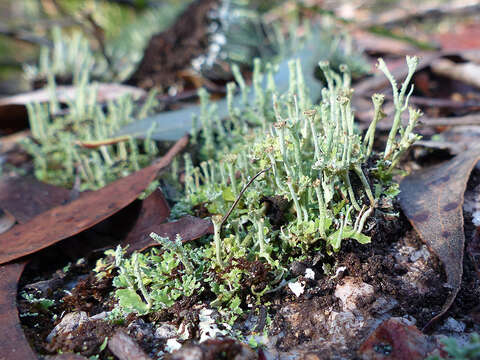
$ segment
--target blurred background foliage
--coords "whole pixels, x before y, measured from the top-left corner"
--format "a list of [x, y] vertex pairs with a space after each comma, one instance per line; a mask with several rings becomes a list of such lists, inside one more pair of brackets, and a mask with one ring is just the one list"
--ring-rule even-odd
[[178, 14], [190, 1], [186, 0], [164, 0], [160, 1], [128, 0], [107, 1], [101, 0], [2, 0], [0, 4], [0, 96], [27, 90], [29, 83], [23, 76], [23, 64], [35, 65], [37, 61], [42, 46], [51, 46], [52, 28], [60, 28], [65, 35], [79, 30], [88, 38], [90, 47], [94, 50], [98, 50], [103, 44], [107, 44], [111, 52], [121, 53], [125, 56], [140, 58], [144, 47], [152, 34], [163, 30], [173, 22]]
[[[69, 35], [79, 31], [88, 41], [88, 46], [96, 54], [107, 54], [106, 58], [99, 60], [97, 72], [102, 72], [106, 69], [114, 74], [97, 77], [106, 80], [124, 80], [139, 61], [151, 35], [166, 29], [173, 23], [180, 12], [187, 7], [191, 0], [7, 0], [0, 0], [0, 97], [29, 90], [32, 83], [28, 76], [40, 71], [38, 62], [42, 47], [52, 46], [53, 28], [61, 29], [62, 34]], [[447, 4], [447, 0], [429, 0], [420, 2], [412, 0], [269, 0], [222, 0], [222, 2], [232, 2], [243, 3], [255, 9], [260, 13], [268, 13], [268, 19], [298, 20], [301, 7], [313, 9], [318, 12], [331, 12], [336, 17], [351, 22], [362, 22], [363, 18], [397, 9], [401, 11], [429, 4]], [[440, 22], [436, 20], [422, 21], [418, 24], [412, 23], [407, 27], [401, 29], [401, 33], [412, 38], [418, 38], [417, 26], [422, 26], [423, 31], [428, 30], [430, 22], [433, 29], [455, 26], [455, 21], [450, 19]], [[30, 72], [24, 72], [25, 66], [30, 66]], [[107, 61], [109, 67], [101, 63]]]

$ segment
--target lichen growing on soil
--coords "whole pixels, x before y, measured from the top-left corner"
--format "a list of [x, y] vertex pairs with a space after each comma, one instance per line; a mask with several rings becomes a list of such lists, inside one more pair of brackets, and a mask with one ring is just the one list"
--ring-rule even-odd
[[[143, 315], [166, 311], [178, 302], [203, 303], [219, 313], [215, 320], [222, 328], [210, 332], [242, 338], [243, 334], [234, 325], [250, 306], [258, 306], [271, 294], [287, 286], [299, 297], [304, 291], [305, 282], [290, 270], [293, 263], [332, 255], [340, 250], [342, 241], [352, 238], [361, 246], [370, 242], [376, 224], [386, 214], [395, 217], [393, 203], [398, 187], [392, 180], [392, 174], [401, 155], [418, 137], [412, 132], [420, 113], [411, 109], [408, 127], [402, 128], [399, 118], [408, 105], [408, 83], [416, 67], [417, 59], [407, 58], [409, 74], [400, 90], [380, 59], [379, 66], [390, 79], [397, 104], [394, 123], [384, 153], [373, 152], [375, 125], [382, 116], [382, 96], [374, 94], [375, 117], [370, 128], [364, 136], [356, 129], [350, 99], [352, 93], [348, 68], [342, 67], [343, 74], [336, 74], [324, 63], [320, 64], [327, 81], [320, 105], [313, 107], [306, 93], [299, 62], [291, 61], [290, 89], [287, 94], [276, 94], [271, 72], [261, 73], [259, 61], [255, 62], [253, 81], [255, 94], [254, 104], [247, 104], [247, 87], [242, 87], [243, 103], [238, 106], [232, 104], [233, 86], [229, 86], [230, 116], [222, 123], [208, 104], [206, 93], [201, 92], [203, 111], [199, 118], [200, 130], [193, 133], [192, 140], [197, 146], [199, 166], [194, 167], [191, 156], [185, 154], [185, 196], [172, 208], [172, 216], [177, 217], [185, 213], [195, 214], [200, 208], [203, 215], [211, 216], [214, 227], [214, 235], [195, 244], [183, 244], [180, 237], [174, 240], [150, 234], [161, 246], [144, 254], [135, 253], [128, 259], [120, 247], [106, 253], [115, 260], [99, 264], [99, 277], [116, 267], [118, 274], [113, 281], [118, 307], [110, 314], [113, 319], [132, 313]], [[334, 270], [326, 260], [316, 260], [323, 265], [325, 275]], [[262, 89], [263, 76], [267, 79], [267, 89]]]
[[[394, 260], [384, 248], [379, 255], [375, 249], [389, 247], [393, 243], [382, 240], [382, 231], [399, 221], [395, 201], [399, 186], [391, 179], [400, 157], [417, 138], [412, 131], [421, 113], [411, 110], [408, 126], [403, 128], [399, 121], [408, 104], [408, 83], [418, 60], [408, 57], [409, 76], [400, 90], [382, 62], [378, 65], [390, 79], [396, 101], [395, 121], [384, 152], [378, 152], [373, 149], [376, 122], [382, 118], [382, 96], [374, 95], [375, 118], [364, 136], [356, 127], [351, 106], [350, 73], [345, 65], [338, 75], [324, 63], [320, 64], [327, 82], [319, 105], [313, 105], [306, 92], [299, 62], [290, 62], [290, 90], [285, 94], [276, 94], [271, 65], [262, 70], [260, 61], [255, 62], [252, 90], [240, 85], [242, 102], [233, 104], [234, 83], [228, 86], [230, 116], [224, 120], [215, 116], [214, 105], [209, 104], [206, 92], [200, 92], [203, 110], [191, 137], [197, 151], [195, 156], [185, 154], [183, 195], [172, 209], [172, 218], [187, 214], [212, 218], [216, 234], [185, 245], [181, 238], [169, 239], [151, 234], [160, 246], [145, 253], [135, 253], [130, 257], [125, 257], [125, 249], [108, 250], [107, 257], [97, 260], [95, 277], [91, 273], [86, 281], [102, 290], [103, 304], [80, 283], [54, 311], [84, 311], [97, 314], [104, 312], [103, 318], [87, 319], [75, 335], [93, 337], [87, 356], [99, 351], [105, 337], [111, 335], [115, 327], [136, 324], [143, 318], [151, 322], [167, 321], [176, 325], [178, 340], [195, 339], [204, 340], [221, 336], [233, 337], [257, 346], [267, 342], [267, 335], [284, 334], [278, 349], [285, 350], [325, 333], [316, 326], [302, 335], [292, 330], [295, 325], [286, 313], [297, 313], [297, 321], [307, 309], [323, 312], [326, 305], [339, 314], [331, 326], [345, 316], [341, 303], [334, 296], [345, 272], [366, 283], [378, 283], [375, 287], [363, 286], [369, 294], [352, 302], [374, 313], [382, 304], [373, 307], [373, 292], [394, 295], [395, 283], [405, 270], [394, 266]], [[82, 351], [69, 335], [58, 334], [48, 345], [40, 345], [42, 351]], [[165, 350], [164, 346], [151, 346], [152, 338], [146, 346], [153, 353]], [[254, 103], [248, 103], [248, 91], [255, 91]], [[132, 147], [129, 154], [138, 160], [138, 150]], [[235, 70], [237, 83], [244, 84], [239, 71]], [[92, 302], [96, 305], [88, 309], [82, 299]], [[105, 162], [104, 150], [95, 151]], [[21, 301], [28, 310], [33, 302]], [[394, 301], [387, 297], [384, 301], [395, 305]], [[295, 304], [300, 297], [307, 302]], [[371, 246], [372, 238], [380, 243]], [[49, 330], [57, 320], [46, 326]], [[146, 149], [153, 144], [145, 143]]]

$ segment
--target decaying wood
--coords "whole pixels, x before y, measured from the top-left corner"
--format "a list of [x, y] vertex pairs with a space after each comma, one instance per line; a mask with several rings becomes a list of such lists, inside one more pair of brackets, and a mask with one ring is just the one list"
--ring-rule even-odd
[[118, 330], [108, 342], [108, 347], [113, 354], [121, 360], [152, 360], [131, 337], [122, 330]]

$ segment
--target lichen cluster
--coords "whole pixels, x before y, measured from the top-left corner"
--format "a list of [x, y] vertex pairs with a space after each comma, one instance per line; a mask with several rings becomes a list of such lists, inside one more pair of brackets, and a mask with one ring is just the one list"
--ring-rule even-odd
[[155, 102], [153, 91], [142, 106], [137, 105], [131, 95], [125, 95], [104, 105], [97, 101], [97, 84], [89, 82], [89, 73], [85, 70], [78, 81], [74, 80], [75, 94], [63, 107], [56, 97], [56, 84], [51, 76], [48, 87], [52, 95], [48, 103], [28, 103], [27, 107], [32, 137], [23, 140], [22, 145], [33, 158], [35, 175], [39, 180], [59, 186], [71, 188], [77, 180], [79, 190], [96, 190], [149, 164], [158, 154], [156, 143], [147, 137], [143, 142], [128, 136], [113, 139], [113, 134], [121, 127], [137, 118], [144, 117], [152, 112]]
[[[410, 108], [408, 126], [402, 127], [401, 116], [408, 106], [408, 84], [417, 64], [417, 58], [407, 58], [409, 74], [400, 90], [383, 62], [379, 60], [379, 67], [392, 82], [395, 105], [394, 121], [384, 152], [376, 152], [373, 148], [376, 124], [384, 115], [382, 109], [383, 95], [373, 95], [374, 119], [364, 135], [356, 126], [351, 103], [350, 73], [345, 65], [337, 75], [326, 63], [319, 64], [327, 80], [320, 103], [314, 106], [306, 90], [299, 62], [290, 62], [290, 88], [286, 94], [277, 94], [270, 66], [262, 74], [259, 61], [255, 62], [253, 79], [254, 103], [249, 103], [249, 90], [239, 72], [235, 71], [243, 100], [239, 105], [232, 102], [235, 85], [228, 85], [229, 113], [228, 119], [218, 119], [205, 91], [200, 93], [203, 109], [191, 138], [198, 149], [196, 156], [185, 155], [185, 182], [184, 197], [172, 208], [172, 217], [178, 217], [186, 213], [211, 216], [215, 232], [214, 236], [193, 244], [182, 244], [180, 239], [173, 243], [154, 234], [163, 251], [154, 250], [142, 255], [134, 255], [130, 260], [122, 258], [120, 249], [114, 254], [120, 273], [114, 282], [120, 307], [117, 311], [146, 313], [166, 309], [169, 305], [156, 289], [166, 289], [178, 299], [190, 298], [217, 309], [223, 316], [222, 321], [232, 324], [248, 305], [259, 302], [265, 296], [282, 288], [290, 281], [297, 280], [289, 272], [290, 263], [320, 254], [333, 254], [340, 249], [342, 240], [353, 239], [362, 244], [371, 242], [369, 234], [380, 211], [393, 210], [389, 205], [398, 192], [398, 185], [392, 181], [392, 173], [405, 150], [419, 137], [412, 132], [421, 113]], [[159, 275], [166, 263], [174, 266]], [[230, 217], [225, 217], [235, 202]], [[169, 271], [175, 277], [165, 277]]]

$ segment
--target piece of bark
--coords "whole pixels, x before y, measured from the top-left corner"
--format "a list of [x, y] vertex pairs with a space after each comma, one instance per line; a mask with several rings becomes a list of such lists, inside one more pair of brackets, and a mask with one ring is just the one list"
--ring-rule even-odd
[[108, 347], [111, 352], [117, 357], [121, 360], [152, 360], [131, 337], [122, 330], [117, 330], [113, 336], [108, 342]]

